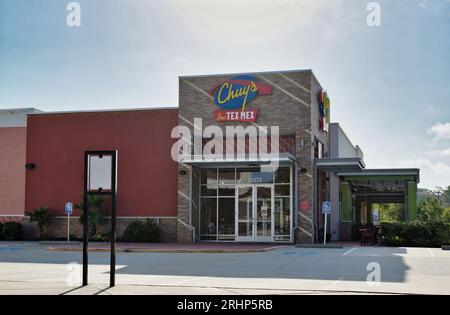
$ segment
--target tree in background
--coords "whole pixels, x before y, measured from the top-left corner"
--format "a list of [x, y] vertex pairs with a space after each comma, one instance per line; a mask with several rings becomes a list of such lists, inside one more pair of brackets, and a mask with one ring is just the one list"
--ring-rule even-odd
[[39, 233], [38, 238], [41, 239], [46, 238], [45, 233], [45, 228], [48, 224], [51, 218], [48, 212], [48, 208], [46, 207], [41, 207], [34, 209], [33, 212], [29, 212], [25, 213], [30, 217], [30, 222], [36, 222], [39, 230]]
[[379, 204], [380, 214], [380, 220], [383, 222], [403, 222], [405, 219], [404, 212], [405, 214], [404, 205], [402, 204]]
[[437, 200], [439, 205], [441, 206], [443, 203], [443, 197], [445, 190], [444, 188], [440, 186], [436, 186], [434, 190], [432, 191]]
[[417, 207], [418, 209], [418, 216], [421, 221], [426, 222], [439, 222], [443, 220], [443, 217], [444, 209], [440, 204], [437, 198], [431, 198], [429, 197], [419, 202]]
[[427, 222], [450, 222], [450, 185], [445, 188], [437, 186], [434, 190], [426, 190], [426, 192], [423, 196], [418, 203], [418, 217], [420, 221]]
[[447, 187], [447, 188], [443, 190], [442, 195], [442, 200], [444, 207], [450, 207], [450, 186]]
[[442, 218], [444, 222], [450, 223], [450, 207], [448, 207], [443, 210]]

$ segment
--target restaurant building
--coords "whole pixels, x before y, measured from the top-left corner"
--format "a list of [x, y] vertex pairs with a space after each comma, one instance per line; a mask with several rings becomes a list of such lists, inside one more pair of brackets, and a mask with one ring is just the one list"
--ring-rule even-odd
[[[7, 212], [22, 215], [22, 221], [27, 222], [25, 212], [41, 206], [49, 207], [53, 217], [49, 230], [52, 238], [64, 237], [66, 230], [64, 206], [66, 201], [79, 202], [83, 186], [83, 153], [87, 150], [118, 150], [117, 210], [119, 235], [131, 221], [151, 218], [161, 227], [163, 241], [194, 242], [256, 242], [311, 243], [320, 241], [324, 231], [324, 216], [321, 211], [324, 201], [332, 202], [327, 231], [331, 240], [351, 240], [353, 225], [375, 221], [374, 205], [382, 203], [401, 203], [405, 205], [405, 221], [416, 217], [416, 193], [420, 170], [410, 169], [370, 170], [365, 168], [362, 150], [352, 144], [339, 124], [330, 122], [332, 104], [328, 95], [311, 70], [288, 71], [179, 77], [179, 107], [163, 108], [78, 112], [43, 112], [27, 114], [26, 141], [26, 160], [20, 167], [14, 166], [17, 172], [25, 172], [24, 189], [17, 187], [24, 195], [23, 208], [15, 206], [8, 210], [0, 208], [6, 218]], [[81, 236], [77, 209], [71, 220], [72, 233]], [[9, 195], [2, 193], [1, 198], [8, 199]], [[0, 143], [1, 148], [13, 145]]]

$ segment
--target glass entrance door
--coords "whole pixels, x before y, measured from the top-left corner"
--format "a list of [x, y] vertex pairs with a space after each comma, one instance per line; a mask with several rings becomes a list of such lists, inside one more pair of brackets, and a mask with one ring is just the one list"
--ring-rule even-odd
[[236, 217], [237, 241], [258, 242], [273, 242], [273, 226], [272, 222], [273, 212], [273, 185], [248, 185], [246, 186], [238, 186], [236, 189], [237, 196], [236, 201]]

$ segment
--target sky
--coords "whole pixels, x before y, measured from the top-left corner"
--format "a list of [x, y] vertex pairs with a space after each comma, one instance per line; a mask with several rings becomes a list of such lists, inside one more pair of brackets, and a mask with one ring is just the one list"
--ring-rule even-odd
[[421, 186], [429, 189], [450, 184], [450, 0], [389, 0], [377, 1], [381, 9], [381, 26], [369, 27], [367, 21], [369, 0], [143, 0], [79, 0], [81, 11], [81, 27], [69, 27], [66, 22], [68, 0], [0, 0], [0, 108], [33, 107], [46, 111], [162, 107], [178, 106], [178, 76], [185, 75], [301, 69], [311, 69], [331, 98], [331, 120], [339, 122], [352, 141], [363, 149], [366, 164], [368, 168], [417, 167], [421, 169]]

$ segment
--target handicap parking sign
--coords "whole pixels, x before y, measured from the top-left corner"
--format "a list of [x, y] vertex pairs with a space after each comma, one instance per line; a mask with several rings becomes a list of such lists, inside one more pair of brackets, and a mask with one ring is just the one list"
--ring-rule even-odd
[[331, 212], [331, 202], [327, 201], [326, 201], [322, 203], [322, 214], [330, 214]]
[[69, 202], [68, 201], [65, 205], [65, 214], [68, 215], [72, 215], [73, 211], [73, 203]]

